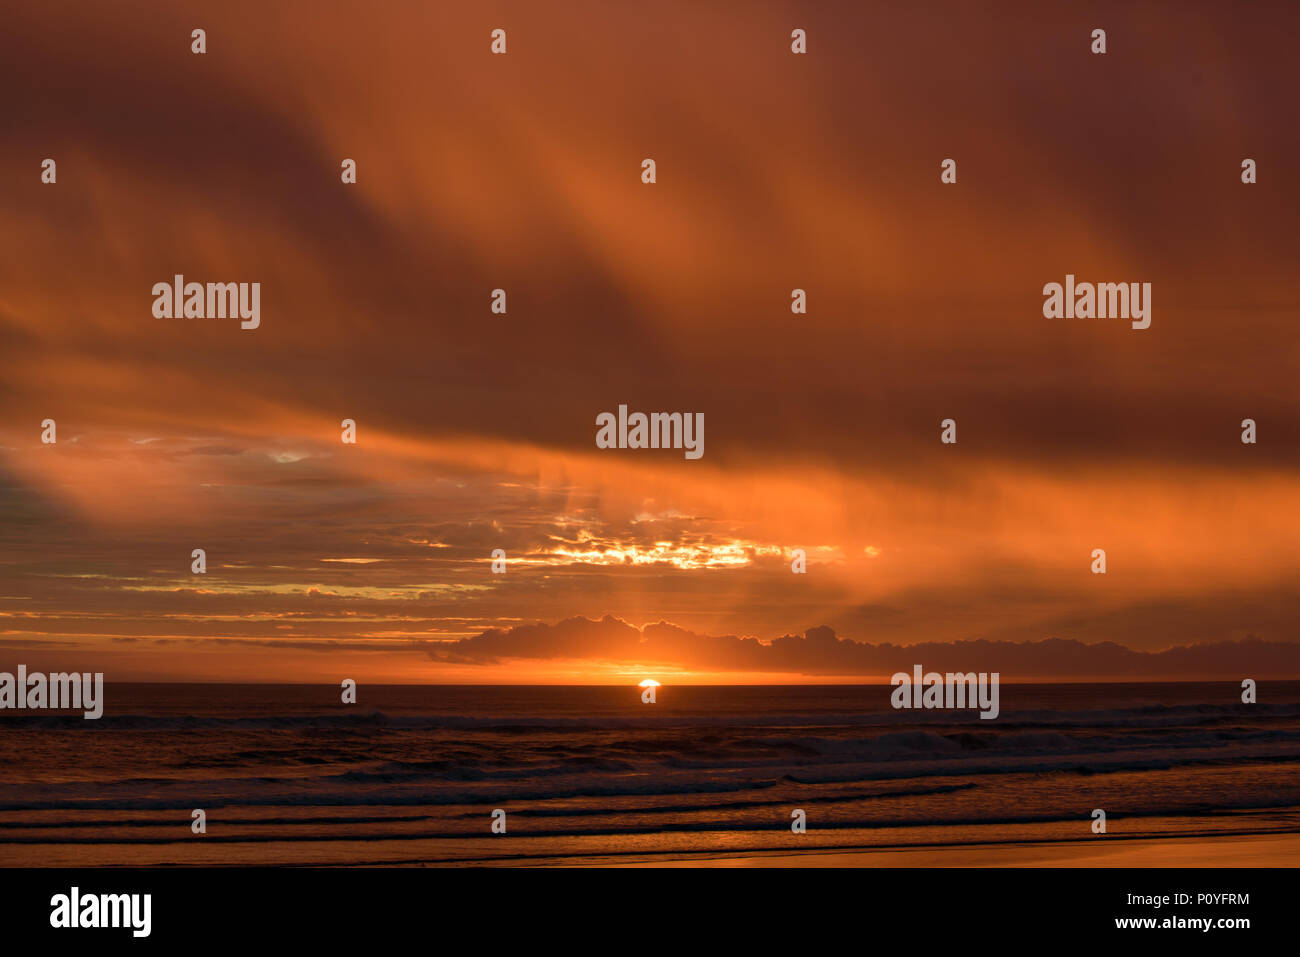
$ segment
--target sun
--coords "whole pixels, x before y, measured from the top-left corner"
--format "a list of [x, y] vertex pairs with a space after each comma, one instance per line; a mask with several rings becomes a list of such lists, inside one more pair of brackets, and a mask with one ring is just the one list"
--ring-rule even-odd
[[648, 678], [641, 681], [638, 686], [643, 688], [650, 687], [657, 687], [661, 686], [659, 682], [653, 679]]

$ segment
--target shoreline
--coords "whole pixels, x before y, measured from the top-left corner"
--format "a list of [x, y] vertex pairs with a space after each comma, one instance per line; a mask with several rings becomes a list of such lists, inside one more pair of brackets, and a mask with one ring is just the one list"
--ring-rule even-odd
[[1300, 867], [1300, 832], [1262, 835], [1117, 839], [1100, 836], [1093, 840], [966, 845], [942, 848], [929, 847], [874, 849], [844, 851], [812, 849], [802, 852], [741, 853], [717, 856], [582, 864], [577, 866], [606, 867], [848, 867], [860, 868], [1009, 867], [1143, 868], [1184, 867]]

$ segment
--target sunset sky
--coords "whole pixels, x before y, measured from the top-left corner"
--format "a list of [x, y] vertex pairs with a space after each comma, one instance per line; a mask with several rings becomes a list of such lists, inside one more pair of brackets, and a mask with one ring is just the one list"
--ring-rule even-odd
[[[0, 667], [102, 669], [110, 679], [317, 681], [782, 681], [878, 678], [919, 653], [859, 654], [830, 635], [873, 644], [1072, 641], [1123, 646], [1079, 656], [1069, 643], [949, 655], [1014, 676], [1207, 676], [1244, 662], [1300, 675], [1300, 291], [1300, 129], [1294, 121], [1300, 8], [1280, 6], [1267, 18], [1220, 4], [1116, 4], [1101, 14], [1027, 2], [1014, 17], [969, 5], [856, 14], [852, 4], [492, 3], [465, 13], [427, 3], [119, 4], [18, 4], [5, 11], [0, 73]], [[705, 413], [705, 454], [595, 448], [595, 417], [623, 403], [633, 410]], [[1043, 286], [1070, 273], [1082, 281], [1152, 283], [1152, 324], [1043, 318]], [[262, 324], [152, 316], [153, 283], [260, 281]], [[808, 290], [808, 315], [790, 314], [791, 289]], [[508, 54], [491, 56], [489, 32], [507, 29]], [[1089, 53], [1092, 28], [1107, 29], [1108, 54]], [[191, 549], [207, 549], [208, 574], [190, 574]], [[793, 28], [808, 30], [808, 55], [790, 54]], [[1258, 445], [1241, 444], [1241, 419], [1258, 421]], [[940, 184], [939, 163], [957, 160], [958, 184]], [[1090, 574], [1092, 549], [1106, 549], [1108, 574]], [[357, 160], [357, 185], [339, 182], [344, 157]], [[958, 444], [939, 443], [945, 417], [957, 420]], [[507, 315], [488, 311], [496, 287], [508, 291]], [[807, 575], [790, 573], [793, 548], [808, 552]], [[207, 54], [189, 52], [193, 28], [207, 30]], [[1241, 184], [1244, 157], [1257, 160], [1259, 183]], [[357, 445], [340, 443], [342, 419], [357, 421]], [[58, 444], [40, 443], [44, 418], [57, 420]], [[40, 183], [44, 158], [57, 159], [57, 184]], [[641, 183], [642, 159], [656, 159], [657, 183]], [[494, 548], [506, 550], [508, 573], [490, 572]], [[1211, 642], [1204, 654], [1158, 652]]]

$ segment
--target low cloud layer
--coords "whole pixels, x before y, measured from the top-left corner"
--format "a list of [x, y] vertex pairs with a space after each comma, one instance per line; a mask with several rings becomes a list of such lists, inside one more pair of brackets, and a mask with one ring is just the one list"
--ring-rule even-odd
[[485, 631], [481, 635], [444, 644], [428, 653], [439, 661], [488, 665], [511, 659], [591, 659], [620, 663], [659, 664], [697, 670], [798, 673], [808, 675], [881, 676], [911, 670], [916, 663], [935, 671], [997, 671], [1006, 679], [1052, 678], [1059, 679], [1098, 678], [1123, 679], [1231, 677], [1280, 678], [1300, 675], [1300, 643], [1265, 641], [1256, 638], [1172, 647], [1158, 652], [1136, 651], [1112, 642], [1089, 643], [1057, 638], [1020, 642], [979, 640], [921, 643], [907, 646], [868, 643], [840, 637], [827, 625], [811, 628], [801, 635], [787, 635], [769, 642], [750, 637], [700, 635], [665, 622], [636, 627], [609, 615], [597, 621], [579, 616], [553, 624], [533, 624]]

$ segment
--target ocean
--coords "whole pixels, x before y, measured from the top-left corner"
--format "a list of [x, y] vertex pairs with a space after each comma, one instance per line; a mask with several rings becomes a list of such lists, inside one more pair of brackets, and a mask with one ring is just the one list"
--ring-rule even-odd
[[[661, 687], [655, 704], [643, 704], [636, 687], [543, 686], [360, 686], [358, 705], [342, 705], [334, 685], [108, 684], [104, 717], [6, 712], [0, 716], [0, 866], [587, 864], [855, 849], [1284, 833], [1300, 831], [1300, 682], [1262, 682], [1258, 704], [1245, 705], [1232, 681], [1215, 683], [1002, 685], [999, 719], [980, 720], [976, 711], [894, 711], [885, 685]], [[1094, 809], [1106, 811], [1106, 835], [1092, 833]], [[491, 832], [495, 809], [505, 811], [505, 834]], [[206, 834], [190, 829], [196, 808], [206, 815]], [[791, 832], [794, 811], [806, 814], [806, 833]]]

